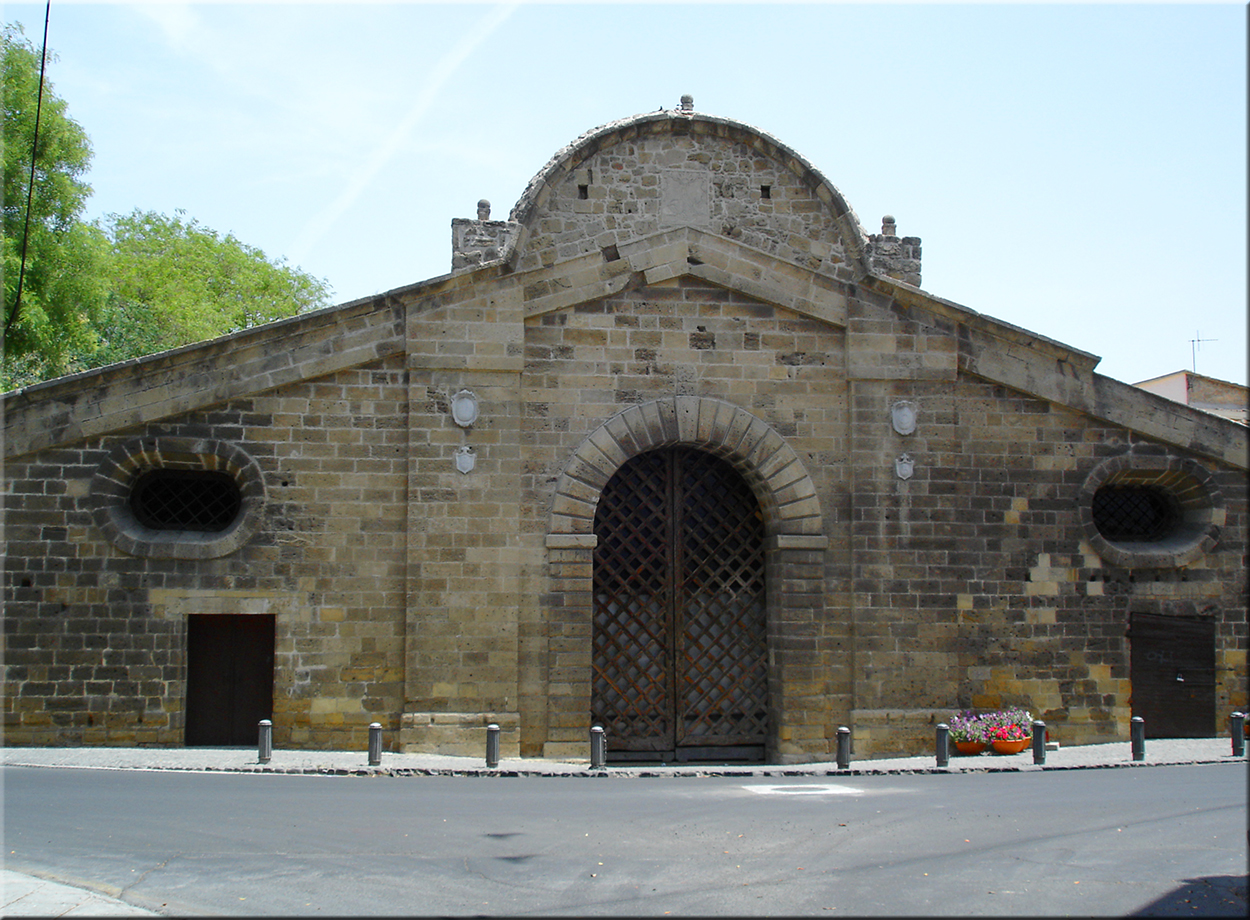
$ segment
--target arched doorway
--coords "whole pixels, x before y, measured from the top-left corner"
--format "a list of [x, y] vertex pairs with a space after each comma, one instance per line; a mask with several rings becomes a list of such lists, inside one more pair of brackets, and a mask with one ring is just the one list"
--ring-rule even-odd
[[592, 721], [604, 727], [611, 760], [763, 760], [768, 724], [764, 533], [761, 509], [748, 484], [729, 464], [709, 454], [687, 447], [669, 447], [640, 454], [620, 467], [602, 491], [595, 514]]

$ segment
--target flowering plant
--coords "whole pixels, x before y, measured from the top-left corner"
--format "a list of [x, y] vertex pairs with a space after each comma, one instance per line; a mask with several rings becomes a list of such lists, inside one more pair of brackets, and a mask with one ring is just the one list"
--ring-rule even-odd
[[963, 711], [956, 714], [949, 720], [949, 737], [952, 742], [974, 742], [987, 743], [998, 740], [1026, 740], [1032, 737], [1032, 716], [1028, 711], [1017, 708], [1011, 708], [978, 714], [972, 711]]
[[1027, 710], [1012, 708], [985, 714], [981, 718], [985, 727], [987, 740], [1028, 740], [1032, 734], [1032, 716]]
[[971, 711], [963, 711], [952, 717], [949, 723], [949, 736], [952, 742], [973, 742], [984, 743], [989, 740], [986, 734], [986, 727], [981, 716]]

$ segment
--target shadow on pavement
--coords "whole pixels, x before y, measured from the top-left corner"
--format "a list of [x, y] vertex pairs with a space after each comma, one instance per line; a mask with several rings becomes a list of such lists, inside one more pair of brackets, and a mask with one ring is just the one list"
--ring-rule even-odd
[[1197, 916], [1202, 917], [1247, 916], [1247, 876], [1212, 876], [1186, 880], [1184, 885], [1159, 898], [1130, 915], [1140, 917], [1160, 917]]

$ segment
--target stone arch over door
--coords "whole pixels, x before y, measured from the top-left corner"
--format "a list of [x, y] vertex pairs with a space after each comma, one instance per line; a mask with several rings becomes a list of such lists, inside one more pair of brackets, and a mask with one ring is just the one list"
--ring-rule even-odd
[[800, 457], [771, 425], [740, 407], [715, 399], [680, 395], [633, 406], [607, 420], [577, 447], [557, 485], [547, 538], [549, 591], [544, 594], [548, 649], [545, 756], [587, 756], [591, 704], [594, 522], [599, 493], [622, 465], [637, 455], [659, 448], [680, 445], [698, 448], [726, 460], [742, 475], [757, 497], [764, 520], [768, 593], [769, 697], [771, 738], [767, 742], [767, 759], [781, 762], [810, 760], [829, 751], [824, 726], [801, 724], [824, 706], [809, 695], [824, 670], [819, 641], [790, 642], [791, 637], [816, 638], [824, 615], [824, 557], [828, 544], [817, 490]]

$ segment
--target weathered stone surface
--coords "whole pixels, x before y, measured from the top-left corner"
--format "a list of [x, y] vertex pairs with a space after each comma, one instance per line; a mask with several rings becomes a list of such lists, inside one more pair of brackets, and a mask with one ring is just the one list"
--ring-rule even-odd
[[[277, 635], [272, 707], [276, 745], [365, 748], [369, 722], [382, 722], [390, 748], [482, 755], [487, 723], [501, 724], [504, 755], [586, 756], [592, 691], [595, 518], [599, 493], [621, 465], [644, 451], [681, 443], [724, 457], [754, 490], [764, 527], [769, 677], [769, 757], [779, 762], [831, 758], [839, 724], [854, 728], [856, 757], [931, 750], [933, 726], [958, 708], [1020, 705], [1041, 716], [1064, 744], [1128, 737], [1131, 614], [1152, 613], [1214, 624], [1216, 714], [1247, 707], [1245, 577], [1247, 429], [1095, 374], [1098, 358], [919, 291], [919, 240], [865, 235], [836, 189], [790, 149], [742, 124], [689, 112], [655, 113], [596, 129], [556, 155], [528, 188], [508, 222], [464, 221], [460, 229], [500, 231], [500, 248], [457, 246], [483, 255], [453, 273], [378, 297], [5, 396], [5, 733], [8, 744], [183, 743], [190, 616], [273, 616]], [[243, 483], [248, 527], [228, 537], [145, 532], [127, 517], [137, 475], [167, 466], [225, 472]], [[1100, 485], [1119, 481], [1165, 489], [1184, 510], [1184, 527], [1146, 547], [1101, 538], [1090, 505]], [[465, 389], [478, 399], [479, 417], [464, 427], [451, 418], [452, 397]], [[896, 430], [890, 408], [903, 401], [916, 408], [915, 430]]]

